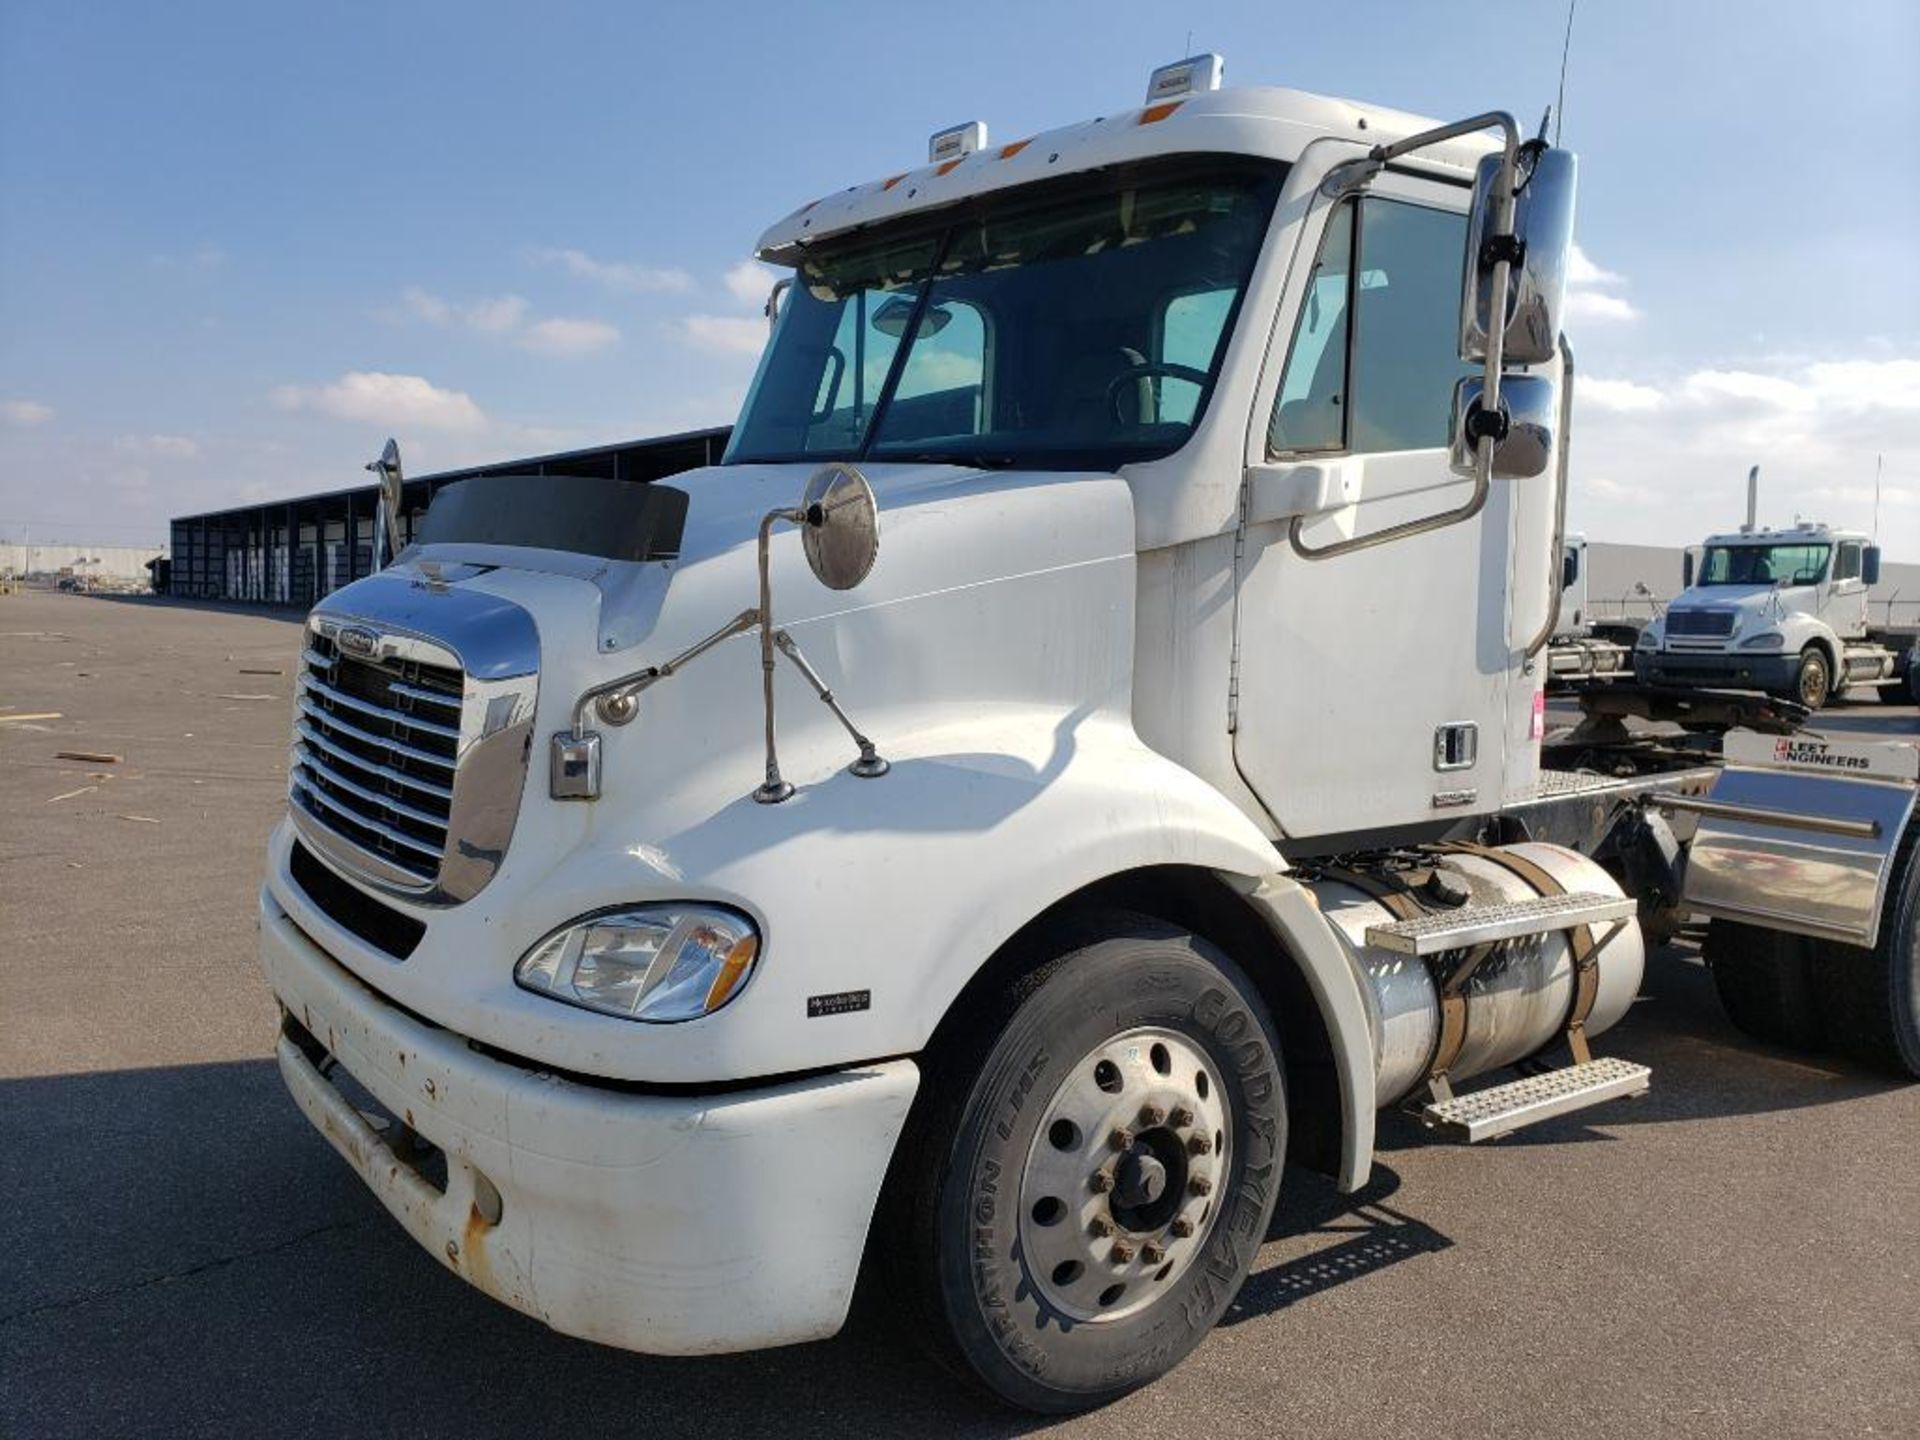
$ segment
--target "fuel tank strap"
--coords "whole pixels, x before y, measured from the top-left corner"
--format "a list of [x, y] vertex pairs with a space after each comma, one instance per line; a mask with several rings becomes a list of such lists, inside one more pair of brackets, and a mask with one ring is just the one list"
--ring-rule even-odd
[[[1464, 988], [1481, 962], [1491, 953], [1492, 945], [1479, 945], [1443, 976], [1436, 976], [1440, 1011], [1440, 1032], [1428, 1066], [1427, 1080], [1444, 1084], [1446, 1075], [1466, 1043], [1468, 1007]], [[1436, 909], [1423, 903], [1410, 886], [1390, 884], [1376, 874], [1342, 868], [1325, 870], [1327, 877], [1351, 885], [1372, 897], [1399, 920], [1413, 920]]]
[[[1598, 947], [1590, 925], [1582, 924], [1567, 931], [1575, 984], [1565, 1028], [1565, 1032], [1576, 1064], [1586, 1064], [1591, 1058], [1584, 1028], [1599, 994]], [[1544, 896], [1568, 893], [1559, 880], [1537, 863], [1510, 850], [1466, 842], [1457, 842], [1430, 847], [1440, 852], [1470, 854], [1508, 870]]]

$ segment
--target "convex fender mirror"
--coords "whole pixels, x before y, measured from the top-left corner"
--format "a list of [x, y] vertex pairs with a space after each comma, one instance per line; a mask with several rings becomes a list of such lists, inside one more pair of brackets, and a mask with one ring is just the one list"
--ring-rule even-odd
[[[1505, 423], [1493, 427], [1494, 440], [1491, 479], [1526, 480], [1545, 474], [1553, 465], [1557, 411], [1557, 385], [1545, 376], [1507, 375], [1501, 383], [1499, 409]], [[1455, 385], [1450, 430], [1451, 439], [1450, 466], [1456, 474], [1470, 478], [1476, 474], [1477, 440], [1488, 421], [1482, 402], [1483, 378], [1466, 376]]]

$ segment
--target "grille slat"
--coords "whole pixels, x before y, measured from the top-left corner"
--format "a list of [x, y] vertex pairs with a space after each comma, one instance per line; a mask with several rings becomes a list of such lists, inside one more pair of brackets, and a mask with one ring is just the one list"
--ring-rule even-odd
[[296, 725], [296, 734], [304, 743], [381, 780], [402, 785], [450, 804], [454, 795], [451, 788], [370, 760], [334, 743], [303, 720]]
[[436, 815], [410, 805], [397, 798], [371, 789], [351, 779], [323, 760], [314, 752], [302, 745], [295, 747], [295, 754], [301, 765], [328, 785], [330, 790], [341, 791], [366, 802], [376, 810], [392, 817], [408, 820], [438, 832], [444, 837], [447, 817], [443, 814]]
[[432, 863], [422, 870], [416, 865], [408, 866], [427, 876], [433, 875], [443, 848], [416, 839], [392, 827], [370, 819], [312, 784], [304, 775], [296, 773], [291, 780], [295, 789], [330, 811], [344, 818], [357, 827], [429, 858]]
[[456, 762], [452, 756], [438, 755], [398, 741], [378, 736], [344, 721], [302, 697], [296, 702], [302, 714], [326, 726], [328, 730], [340, 733], [367, 745], [382, 748], [398, 756], [420, 763], [433, 765], [450, 772], [456, 768]]
[[395, 681], [389, 684], [389, 692], [414, 701], [435, 704], [458, 711], [462, 705], [462, 697], [457, 694], [446, 694], [410, 685], [403, 682]]
[[[327, 684], [309, 674], [302, 679], [306, 689], [333, 704], [340, 705], [399, 727], [457, 742], [460, 736], [459, 728], [425, 720], [410, 712], [383, 706]], [[389, 686], [390, 692], [397, 687]]]

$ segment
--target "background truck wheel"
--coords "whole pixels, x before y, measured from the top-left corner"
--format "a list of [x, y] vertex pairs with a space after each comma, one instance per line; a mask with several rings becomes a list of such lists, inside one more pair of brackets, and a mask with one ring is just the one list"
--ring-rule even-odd
[[1702, 952], [1724, 1009], [1737, 1028], [1763, 1043], [1806, 1049], [1820, 1048], [1826, 1038], [1814, 983], [1814, 942], [1804, 937], [1717, 918], [1710, 922]]
[[1056, 1414], [1098, 1406], [1161, 1376], [1202, 1340], [1238, 1290], [1262, 1242], [1277, 1198], [1286, 1142], [1286, 1109], [1276, 1035], [1251, 983], [1223, 952], [1198, 937], [1144, 917], [1108, 914], [1039, 948], [1040, 963], [955, 1016], [929, 1052], [915, 1115], [894, 1168], [880, 1219], [886, 1278], [936, 1359], [1019, 1407]]
[[1877, 945], [1872, 950], [1820, 941], [1815, 958], [1827, 1040], [1837, 1049], [1863, 1065], [1920, 1080], [1920, 825], [1909, 825], [1890, 876]]
[[1818, 646], [1810, 645], [1802, 650], [1795, 685], [1794, 698], [1811, 710], [1818, 710], [1828, 701], [1832, 690], [1832, 672], [1824, 652]]

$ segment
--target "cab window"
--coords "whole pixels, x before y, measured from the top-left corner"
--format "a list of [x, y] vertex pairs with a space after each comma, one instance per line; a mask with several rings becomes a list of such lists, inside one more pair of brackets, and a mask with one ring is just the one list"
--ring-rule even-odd
[[1833, 577], [1834, 581], [1855, 580], [1860, 578], [1862, 573], [1861, 558], [1862, 547], [1858, 543], [1849, 542], [1839, 545], [1835, 561]]
[[1331, 218], [1297, 326], [1269, 430], [1270, 452], [1344, 450], [1358, 454], [1445, 447], [1454, 382], [1469, 371], [1456, 354], [1465, 216], [1407, 202], [1370, 196], [1344, 202]]

